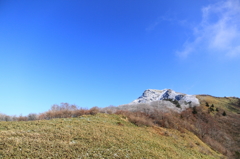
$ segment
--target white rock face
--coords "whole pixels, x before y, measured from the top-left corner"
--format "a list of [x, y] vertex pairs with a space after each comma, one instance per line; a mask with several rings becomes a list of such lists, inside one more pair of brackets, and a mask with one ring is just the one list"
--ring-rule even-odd
[[106, 112], [110, 111], [115, 112], [119, 110], [129, 111], [134, 112], [139, 111], [147, 113], [151, 113], [156, 111], [166, 112], [170, 111], [174, 111], [179, 113], [186, 109], [190, 107], [198, 106], [200, 105], [199, 101], [196, 97], [195, 95], [190, 95], [176, 92], [170, 89], [159, 90], [149, 89], [145, 90], [143, 94], [139, 98], [128, 104], [122, 105], [115, 107], [110, 107], [102, 108], [102, 110], [100, 111]]
[[[163, 102], [160, 102], [158, 107], [161, 108], [161, 103], [164, 108], [168, 108], [172, 110], [174, 110], [180, 112], [184, 110], [189, 107], [198, 106], [200, 105], [199, 101], [196, 97], [195, 95], [190, 95], [182, 93], [174, 92], [176, 91], [169, 89], [157, 90], [151, 89], [147, 89], [149, 90], [145, 90], [143, 94], [137, 99], [130, 103], [128, 104], [131, 105], [142, 104], [144, 103], [149, 104], [155, 101], [165, 101], [169, 103], [167, 107]], [[168, 100], [176, 101], [180, 104], [180, 108], [175, 106], [174, 108], [172, 102]]]

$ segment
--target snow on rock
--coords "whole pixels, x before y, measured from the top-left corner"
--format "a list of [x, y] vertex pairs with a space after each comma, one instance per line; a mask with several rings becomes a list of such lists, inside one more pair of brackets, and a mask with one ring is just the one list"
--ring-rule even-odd
[[[167, 109], [167, 108], [175, 111], [180, 112], [190, 107], [198, 106], [200, 105], [199, 101], [196, 97], [195, 95], [190, 95], [182, 93], [175, 92], [174, 90], [168, 89], [159, 90], [151, 89], [147, 89], [149, 90], [145, 90], [143, 94], [139, 98], [128, 104], [133, 106], [132, 107], [136, 107], [140, 104], [144, 104], [143, 103], [151, 105], [155, 101], [159, 101], [158, 107], [162, 109]], [[177, 106], [173, 107], [173, 105], [174, 101], [179, 103], [180, 107], [175, 104]], [[165, 101], [165, 104], [164, 102], [162, 101]], [[166, 104], [167, 101], [168, 104]], [[134, 106], [133, 105], [137, 105], [135, 106]]]
[[138, 111], [144, 112], [148, 114], [153, 112], [157, 110], [163, 112], [174, 111], [179, 113], [186, 109], [190, 107], [198, 106], [200, 105], [199, 101], [196, 97], [195, 95], [190, 95], [176, 92], [170, 89], [159, 90], [151, 89], [147, 89], [149, 90], [145, 90], [143, 94], [139, 98], [128, 104], [121, 105], [116, 107], [106, 107], [101, 109], [101, 111], [106, 112], [115, 112], [119, 110], [135, 112]]

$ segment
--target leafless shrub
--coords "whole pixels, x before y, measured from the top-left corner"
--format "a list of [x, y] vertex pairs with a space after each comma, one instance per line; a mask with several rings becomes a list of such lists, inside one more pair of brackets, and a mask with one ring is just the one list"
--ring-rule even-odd
[[129, 121], [139, 126], [145, 126], [143, 125], [148, 126], [153, 126], [153, 122], [152, 119], [145, 115], [144, 113], [137, 112], [135, 113], [130, 113], [128, 116]]
[[5, 121], [12, 121], [12, 120], [11, 116], [6, 115], [5, 117]]
[[105, 113], [110, 114], [115, 113], [118, 109], [118, 107], [111, 105], [100, 109], [99, 110], [100, 113]]
[[105, 113], [109, 114], [113, 114], [113, 111], [111, 110], [107, 110], [107, 112]]
[[40, 119], [38, 120], [43, 120], [47, 118], [46, 113], [43, 113], [39, 114], [38, 118]]
[[55, 104], [52, 106], [50, 110], [53, 111], [59, 111], [66, 110], [73, 111], [78, 109], [76, 105], [71, 105], [67, 103], [61, 103], [60, 106]]
[[33, 113], [30, 113], [27, 117], [29, 121], [33, 120], [37, 120], [38, 118], [37, 114]]
[[20, 115], [18, 118], [18, 121], [27, 121], [29, 119], [25, 116]]
[[90, 109], [89, 112], [90, 115], [97, 115], [95, 114], [99, 113], [99, 108], [98, 107], [94, 107]]
[[18, 121], [18, 117], [15, 115], [10, 117], [12, 118], [11, 119], [13, 120], [10, 121]]
[[18, 117], [14, 116], [11, 116], [3, 114], [0, 113], [0, 121], [18, 121]]
[[128, 120], [134, 124], [138, 126], [153, 126], [154, 124], [153, 125], [153, 120], [146, 114], [142, 112], [138, 112], [122, 111], [121, 110], [116, 112], [115, 113], [115, 114], [122, 115], [126, 117], [127, 117]]
[[72, 113], [72, 117], [76, 117], [81, 116], [85, 114], [87, 114], [87, 110], [85, 109], [79, 108], [81, 109], [74, 110]]
[[6, 115], [4, 114], [0, 114], [0, 121], [6, 121]]
[[46, 119], [48, 120], [54, 118], [63, 118], [76, 117], [86, 114], [90, 114], [87, 110], [80, 108], [79, 108], [75, 105], [71, 105], [67, 103], [61, 103], [61, 105], [56, 105], [56, 104], [52, 106], [50, 110], [46, 112], [40, 114], [38, 118], [41, 119]]
[[67, 103], [61, 103], [61, 105], [56, 105], [56, 104], [51, 107], [51, 109], [46, 112], [39, 114], [38, 117], [40, 120], [43, 119], [50, 120], [48, 119], [57, 118], [65, 118], [76, 117], [84, 115], [94, 115], [98, 113], [100, 109], [98, 107], [94, 107], [88, 110], [87, 109], [79, 108], [75, 105], [71, 105]]

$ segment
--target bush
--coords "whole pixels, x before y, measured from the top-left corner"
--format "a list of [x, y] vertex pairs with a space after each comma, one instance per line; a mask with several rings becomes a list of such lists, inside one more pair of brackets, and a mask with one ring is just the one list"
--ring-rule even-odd
[[210, 113], [214, 111], [214, 108], [213, 107], [209, 107], [208, 110], [209, 114]]
[[127, 116], [129, 121], [138, 126], [152, 126], [154, 125], [152, 119], [151, 119], [144, 114], [139, 112], [135, 112], [137, 113], [131, 113]]
[[0, 114], [0, 121], [12, 121], [13, 120], [12, 117], [4, 114]]
[[209, 107], [208, 101], [207, 103], [206, 101], [206, 106]]
[[221, 114], [224, 116], [226, 116], [227, 115], [225, 111]]
[[12, 121], [12, 118], [11, 117], [6, 115], [5, 117], [5, 121]]
[[18, 121], [27, 121], [29, 119], [25, 116], [22, 116], [22, 115], [18, 117]]
[[89, 112], [90, 115], [95, 115], [100, 112], [99, 111], [98, 107], [94, 107], [90, 109]]
[[85, 114], [87, 114], [87, 110], [80, 108], [82, 109], [78, 109], [72, 112], [72, 117], [77, 117], [81, 116]]
[[132, 123], [138, 126], [153, 126], [154, 124], [153, 125], [153, 121], [146, 113], [140, 112], [134, 112], [126, 111], [118, 110], [120, 111], [116, 111], [115, 114], [119, 115], [123, 115], [125, 117]]
[[197, 110], [196, 107], [197, 106], [193, 107], [192, 113], [195, 114], [197, 114]]
[[38, 118], [37, 114], [32, 113], [28, 115], [28, 120], [31, 120], [29, 121], [33, 120], [37, 120]]
[[64, 118], [77, 117], [86, 114], [94, 114], [93, 110], [90, 111], [85, 109], [79, 108], [75, 105], [71, 105], [67, 103], [61, 103], [61, 105], [56, 105], [56, 104], [51, 107], [51, 109], [46, 112], [42, 113], [37, 117], [40, 119], [46, 119], [48, 120], [54, 118]]

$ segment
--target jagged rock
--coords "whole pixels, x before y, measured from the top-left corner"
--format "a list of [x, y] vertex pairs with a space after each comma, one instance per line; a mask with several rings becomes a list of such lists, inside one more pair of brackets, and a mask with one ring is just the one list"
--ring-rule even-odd
[[194, 105], [199, 105], [199, 101], [196, 97], [195, 95], [190, 95], [182, 93], [175, 92], [174, 90], [168, 89], [159, 90], [151, 89], [147, 89], [149, 90], [145, 90], [142, 96], [141, 96], [137, 99], [130, 103], [129, 104], [146, 103], [153, 102], [151, 101], [164, 100], [170, 99], [175, 100], [180, 102], [184, 101], [188, 103], [190, 102]]
[[[139, 98], [128, 104], [129, 105], [134, 105], [142, 103], [150, 104], [151, 105], [150, 103], [155, 101], [168, 101], [168, 104], [161, 102], [160, 103], [158, 102], [158, 107], [162, 109], [172, 109], [172, 110], [180, 112], [190, 107], [198, 106], [200, 105], [199, 101], [196, 97], [195, 95], [190, 95], [182, 93], [176, 92], [174, 90], [168, 89], [159, 90], [151, 89], [147, 89], [149, 90], [145, 90], [143, 94]], [[172, 104], [176, 104], [174, 108]], [[153, 104], [156, 105], [156, 104], [157, 103]], [[132, 106], [135, 107], [137, 106]]]
[[169, 111], [181, 112], [186, 109], [190, 107], [198, 106], [200, 105], [199, 101], [196, 97], [195, 95], [190, 95], [176, 92], [170, 89], [157, 90], [153, 89], [147, 89], [149, 90], [145, 90], [143, 94], [139, 98], [128, 104], [117, 106], [119, 107], [107, 107], [102, 109], [103, 112], [107, 112], [109, 110], [115, 112], [118, 110], [123, 110], [135, 112], [135, 111], [139, 111], [143, 112], [148, 113], [154, 112], [156, 110], [164, 112]]

